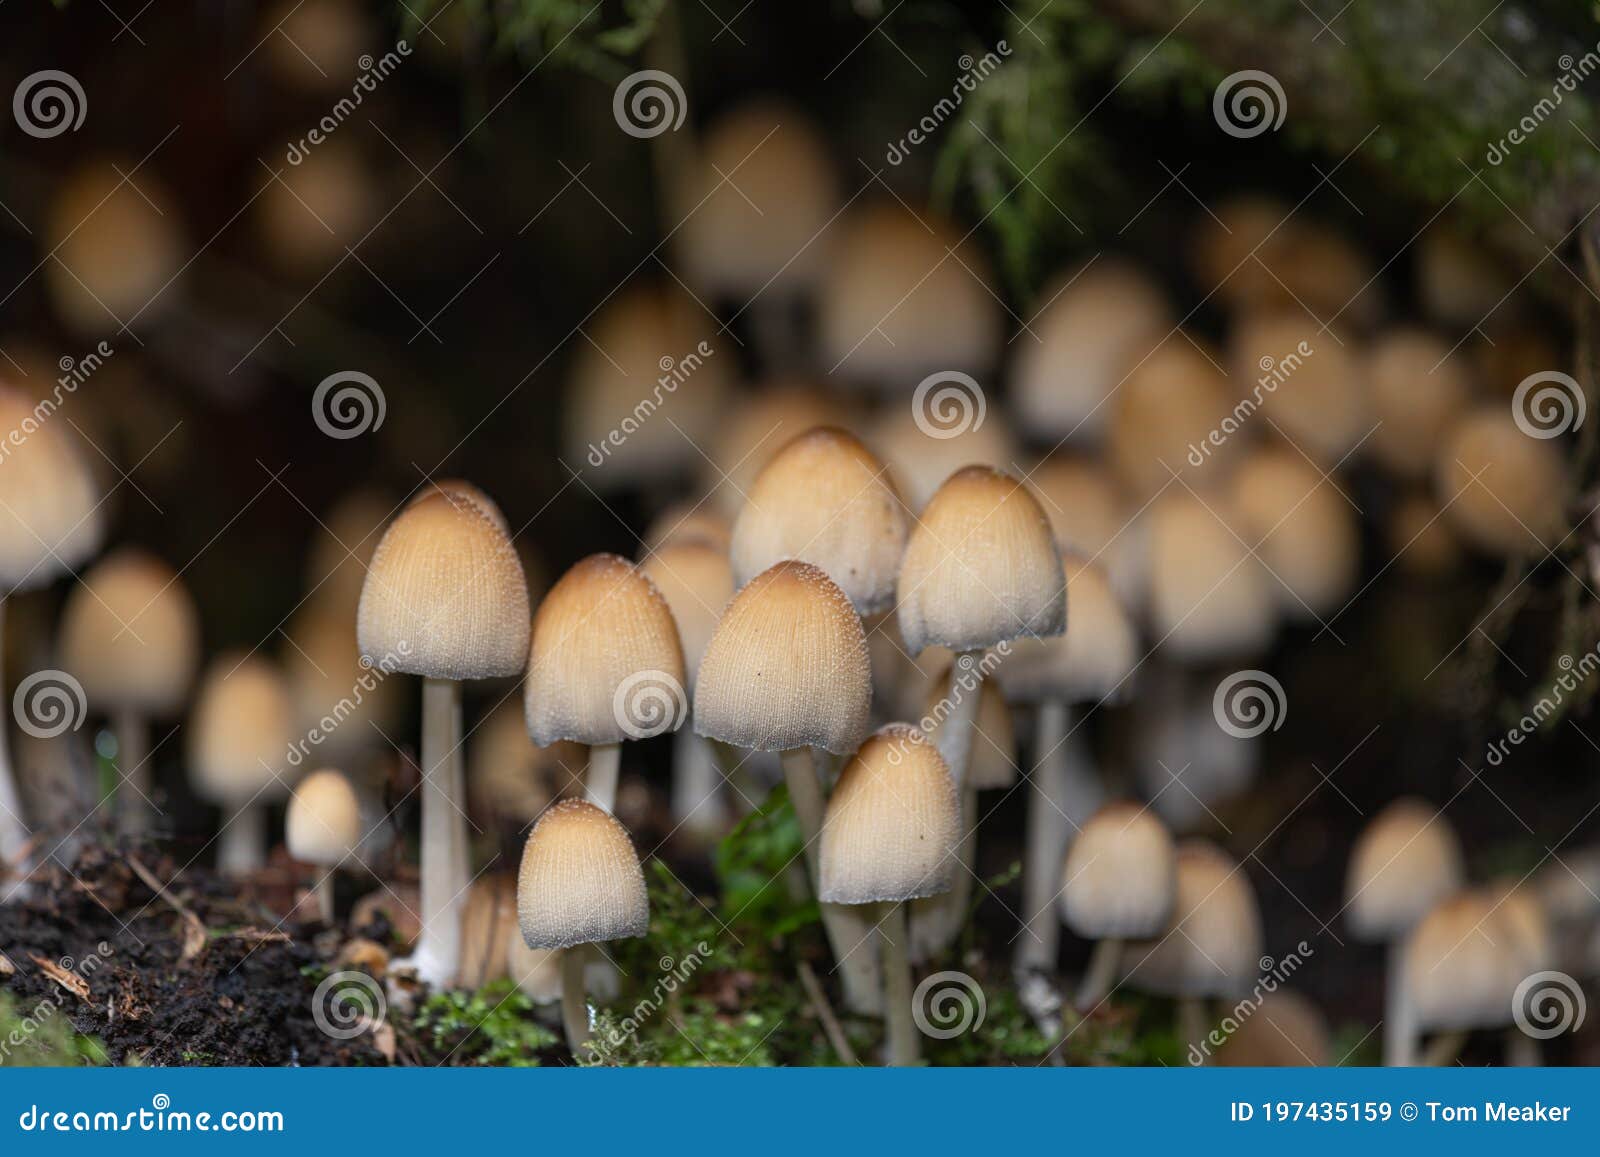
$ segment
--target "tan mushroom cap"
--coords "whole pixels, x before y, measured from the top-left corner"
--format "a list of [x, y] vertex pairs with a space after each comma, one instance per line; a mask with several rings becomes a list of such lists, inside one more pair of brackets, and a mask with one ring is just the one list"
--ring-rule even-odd
[[888, 465], [897, 489], [911, 513], [921, 514], [942, 484], [962, 467], [977, 464], [1010, 471], [1018, 458], [1016, 446], [1005, 424], [992, 415], [957, 434], [946, 430], [938, 436], [929, 433], [913, 408], [904, 404], [886, 408], [872, 424], [867, 441]]
[[521, 671], [527, 654], [529, 611], [526, 584], [517, 551], [489, 514], [473, 502], [436, 492], [407, 506], [387, 529], [370, 563], [358, 610], [358, 636], [361, 654], [375, 665], [429, 677], [462, 680], [514, 675]]
[[354, 618], [367, 570], [389, 520], [396, 510], [395, 502], [375, 490], [363, 488], [347, 492], [320, 518], [308, 550], [304, 573], [304, 581], [309, 601], [336, 613]]
[[732, 525], [728, 518], [707, 504], [680, 503], [667, 507], [651, 521], [643, 538], [644, 548], [649, 551], [656, 551], [669, 542], [701, 540], [716, 547], [725, 554], [731, 543]]
[[1374, 428], [1362, 447], [1390, 471], [1410, 480], [1426, 477], [1436, 457], [1440, 443], [1449, 427], [1469, 403], [1473, 390], [1472, 371], [1466, 358], [1454, 352], [1447, 341], [1433, 332], [1415, 327], [1398, 327], [1377, 338], [1367, 355], [1365, 372], [1369, 385]]
[[1036, 491], [1061, 551], [1088, 559], [1105, 569], [1121, 599], [1130, 605], [1141, 601], [1148, 579], [1148, 554], [1147, 529], [1115, 477], [1100, 459], [1053, 453], [1028, 473], [1027, 482]]
[[1341, 491], [1338, 480], [1326, 478], [1299, 453], [1279, 445], [1253, 450], [1240, 464], [1232, 482], [1233, 505], [1241, 521], [1233, 528], [1252, 548], [1268, 572], [1268, 583], [1287, 617], [1312, 621], [1338, 610], [1353, 591], [1360, 567], [1360, 530], [1355, 509]]
[[474, 813], [524, 825], [533, 822], [555, 798], [581, 793], [583, 772], [588, 759], [584, 746], [562, 740], [547, 747], [537, 747], [529, 736], [522, 704], [507, 698], [470, 732], [467, 738], [467, 791]]
[[1226, 198], [1198, 215], [1189, 258], [1201, 291], [1216, 293], [1220, 300], [1235, 310], [1282, 302], [1287, 297], [1275, 271], [1281, 264], [1288, 237], [1286, 230], [1295, 210], [1285, 203], [1256, 193]]
[[561, 962], [560, 949], [529, 948], [519, 934], [508, 938], [505, 964], [506, 972], [522, 993], [537, 1004], [549, 1005], [561, 998]]
[[735, 585], [732, 567], [725, 551], [704, 540], [681, 538], [663, 544], [640, 563], [640, 570], [655, 584], [671, 611], [683, 650], [685, 664], [691, 691], [697, 678], [700, 662], [721, 614], [734, 594]]
[[1439, 577], [1453, 572], [1463, 558], [1462, 545], [1450, 520], [1446, 518], [1438, 502], [1430, 492], [1414, 492], [1402, 496], [1391, 510], [1386, 527], [1388, 544], [1391, 555], [1406, 572], [1421, 577]]
[[[323, 93], [347, 91], [356, 74], [357, 59], [374, 46], [374, 31], [361, 5], [355, 0], [280, 0], [262, 16], [260, 43], [275, 79], [299, 91]], [[424, 33], [424, 43], [431, 39]]]
[[1236, 458], [1248, 431], [1235, 432], [1215, 446], [1209, 442], [1234, 413], [1233, 387], [1214, 360], [1183, 336], [1173, 336], [1130, 373], [1111, 398], [1106, 459], [1133, 496], [1143, 501], [1170, 485], [1175, 474], [1196, 488], [1213, 486], [1226, 476], [1227, 464]]
[[953, 778], [937, 747], [919, 730], [907, 724], [889, 724], [870, 736], [844, 768], [827, 805], [819, 847], [819, 898], [826, 903], [858, 904], [880, 901], [904, 901], [948, 891], [957, 859], [951, 854], [959, 837], [960, 808]]
[[900, 571], [897, 594], [899, 628], [910, 652], [915, 655], [931, 643], [962, 651], [984, 648], [1024, 636], [1051, 637], [1065, 631], [1067, 613], [1064, 572], [1046, 516], [1034, 496], [1015, 478], [985, 467], [966, 467], [949, 478], [924, 510], [910, 536]]
[[1071, 845], [1064, 865], [1060, 905], [1063, 922], [1077, 935], [1090, 939], [1150, 938], [1162, 930], [1171, 914], [1177, 891], [1176, 851], [1169, 831], [1149, 809], [1130, 802], [1113, 802], [1102, 807], [1084, 826]]
[[1512, 1022], [1514, 989], [1522, 977], [1514, 930], [1492, 897], [1481, 891], [1467, 891], [1440, 902], [1410, 933], [1404, 946], [1404, 980], [1419, 1030], [1466, 1030], [1498, 1027]]
[[1519, 981], [1526, 976], [1552, 968], [1556, 964], [1557, 951], [1550, 916], [1537, 889], [1513, 877], [1504, 877], [1493, 881], [1482, 890], [1496, 905], [1496, 911], [1503, 925], [1509, 930], [1514, 960], [1514, 979]]
[[1263, 994], [1258, 1005], [1238, 1025], [1215, 1055], [1215, 1064], [1226, 1067], [1276, 1067], [1325, 1066], [1334, 1061], [1330, 1031], [1325, 1016], [1308, 998], [1291, 990], [1279, 988]]
[[399, 681], [391, 681], [383, 668], [361, 661], [355, 616], [313, 600], [292, 619], [287, 629], [290, 645], [282, 649], [281, 658], [295, 708], [297, 731], [304, 735], [316, 733], [322, 758], [335, 759], [384, 745], [383, 734], [393, 734], [402, 693]]
[[680, 200], [683, 221], [676, 239], [689, 281], [714, 293], [746, 301], [762, 294], [782, 295], [808, 289], [821, 272], [825, 246], [820, 239], [839, 203], [838, 178], [820, 130], [801, 111], [774, 99], [746, 102], [716, 120], [707, 131]]
[[419, 489], [407, 504], [408, 508], [433, 495], [443, 495], [457, 502], [476, 506], [495, 526], [503, 534], [510, 538], [510, 526], [498, 504], [483, 490], [467, 480], [456, 478], [431, 479]]
[[893, 601], [897, 574], [908, 534], [906, 513], [884, 466], [856, 437], [838, 428], [821, 427], [805, 432], [788, 442], [758, 475], [734, 524], [730, 553], [735, 581], [740, 586], [779, 561], [794, 558], [823, 568], [863, 615], [886, 609]]
[[1405, 796], [1390, 803], [1368, 823], [1354, 847], [1346, 874], [1345, 897], [1347, 919], [1353, 932], [1364, 939], [1386, 941], [1398, 939], [1442, 900], [1460, 890], [1464, 877], [1461, 848], [1450, 823], [1427, 802]]
[[709, 460], [702, 473], [702, 493], [711, 492], [710, 506], [731, 516], [737, 514], [761, 469], [795, 436], [820, 426], [851, 427], [851, 411], [815, 383], [801, 378], [784, 378], [762, 385], [722, 419], [707, 450]]
[[0, 585], [6, 590], [27, 590], [45, 585], [61, 573], [80, 566], [98, 547], [104, 530], [96, 481], [75, 440], [63, 435], [66, 419], [40, 409], [26, 395], [7, 384], [0, 384]]
[[518, 915], [524, 942], [532, 949], [555, 949], [645, 935], [649, 924], [648, 898], [640, 861], [625, 828], [607, 812], [583, 800], [566, 800], [552, 806], [539, 820], [525, 844], [518, 877]]
[[871, 691], [868, 651], [860, 618], [847, 597], [820, 568], [793, 560], [775, 565], [742, 588], [727, 607], [701, 659], [695, 702], [695, 731], [739, 747], [763, 750], [786, 750], [809, 746], [840, 754], [854, 751], [867, 731]]
[[1007, 696], [1016, 701], [1115, 702], [1126, 698], [1142, 656], [1136, 630], [1103, 569], [1072, 555], [1062, 555], [1070, 616], [1069, 629], [1061, 636], [1042, 640], [1021, 639], [1011, 643], [1011, 652], [1000, 665], [996, 675]]
[[1019, 426], [1045, 439], [1090, 439], [1102, 433], [1110, 417], [1109, 400], [1128, 372], [1167, 337], [1173, 325], [1169, 304], [1161, 287], [1137, 266], [1116, 257], [1101, 259], [1063, 274], [1040, 295], [1046, 304], [1017, 342], [1018, 350], [1011, 378], [1011, 394]]
[[322, 277], [331, 263], [363, 240], [386, 209], [373, 171], [348, 138], [334, 138], [304, 153], [298, 162], [283, 167], [264, 180], [254, 210], [263, 255], [278, 268], [314, 279]]
[[676, 624], [666, 599], [642, 570], [618, 555], [601, 553], [586, 557], [566, 572], [541, 602], [534, 620], [524, 691], [527, 725], [534, 742], [542, 746], [563, 739], [592, 745], [614, 743], [676, 730], [687, 711], [687, 674]]
[[291, 746], [299, 736], [293, 700], [284, 673], [270, 659], [238, 650], [220, 655], [205, 669], [185, 736], [191, 780], [198, 794], [217, 805], [234, 806], [279, 799], [288, 786], [280, 777], [287, 770]]
[[1490, 553], [1509, 556], [1540, 555], [1555, 547], [1563, 535], [1565, 502], [1570, 481], [1558, 442], [1530, 436], [1519, 428], [1510, 410], [1495, 404], [1470, 413], [1454, 425], [1441, 444], [1435, 470], [1435, 484], [1451, 523], [1474, 545]]
[[1225, 852], [1207, 841], [1190, 838], [1178, 846], [1176, 860], [1176, 895], [1167, 926], [1158, 939], [1130, 944], [1126, 950], [1128, 960], [1134, 964], [1134, 978], [1144, 988], [1169, 995], [1197, 997], [1232, 996], [1248, 988], [1260, 965], [1263, 935], [1256, 900], [1247, 876]]
[[978, 372], [992, 366], [1002, 339], [1001, 306], [990, 285], [989, 264], [980, 249], [953, 223], [888, 202], [857, 210], [830, 229], [830, 260], [818, 288], [818, 331], [824, 363], [853, 379], [877, 382], [903, 392], [910, 392], [927, 373], [950, 371]]
[[199, 659], [199, 616], [189, 592], [178, 575], [162, 561], [139, 548], [123, 547], [109, 554], [90, 569], [68, 595], [62, 614], [60, 649], [63, 666], [79, 680], [91, 704], [104, 711], [129, 710], [152, 715], [168, 715], [178, 710], [189, 690]]
[[1480, 241], [1470, 239], [1446, 223], [1435, 223], [1419, 238], [1415, 251], [1415, 273], [1418, 297], [1428, 317], [1452, 327], [1477, 327], [1489, 319], [1514, 291], [1515, 285], [1491, 256], [1489, 246]]
[[[993, 679], [985, 678], [977, 685], [978, 707], [973, 723], [974, 733], [966, 776], [966, 784], [978, 791], [1010, 787], [1018, 775], [1016, 730], [1012, 711], [1000, 689]], [[944, 661], [928, 683], [920, 706], [922, 714], [919, 728], [932, 737], [953, 708], [951, 677], [955, 662], [948, 652], [943, 652]], [[970, 659], [962, 668], [970, 671]], [[924, 653], [924, 659], [931, 655], [932, 651]]]
[[352, 854], [362, 838], [360, 808], [355, 791], [343, 773], [330, 769], [320, 769], [309, 774], [296, 785], [287, 809], [285, 829], [287, 850], [293, 859], [324, 866], [336, 866]]
[[1226, 494], [1208, 495], [1204, 500], [1175, 487], [1155, 500], [1148, 511], [1151, 555], [1150, 608], [1152, 630], [1160, 645], [1185, 661], [1206, 661], [1259, 651], [1268, 645], [1277, 626], [1278, 608], [1274, 581], [1231, 528], [1242, 520]]
[[1230, 366], [1236, 397], [1258, 408], [1263, 433], [1271, 429], [1267, 419], [1305, 453], [1329, 466], [1339, 461], [1367, 435], [1373, 424], [1364, 373], [1347, 338], [1323, 331], [1318, 321], [1297, 307], [1245, 317], [1237, 326], [1230, 341]]

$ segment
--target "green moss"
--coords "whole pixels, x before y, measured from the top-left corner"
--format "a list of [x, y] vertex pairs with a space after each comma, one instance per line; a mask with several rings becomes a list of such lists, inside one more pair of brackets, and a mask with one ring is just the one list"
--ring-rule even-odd
[[540, 1065], [540, 1053], [552, 1050], [561, 1043], [554, 1032], [536, 1019], [536, 1005], [507, 978], [492, 982], [476, 992], [444, 991], [431, 994], [416, 1012], [410, 1025], [411, 1034], [424, 1051], [429, 1063], [462, 1066], [530, 1067]]
[[109, 1058], [104, 1046], [95, 1038], [76, 1031], [66, 1010], [50, 998], [24, 1008], [10, 993], [0, 992], [0, 1067], [57, 1067], [108, 1064]]

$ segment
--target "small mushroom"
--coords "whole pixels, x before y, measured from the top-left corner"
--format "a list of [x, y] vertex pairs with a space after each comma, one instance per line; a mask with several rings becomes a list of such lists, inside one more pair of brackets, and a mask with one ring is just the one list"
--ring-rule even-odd
[[[1253, 431], [1264, 435], [1277, 429], [1297, 448], [1330, 469], [1343, 460], [1373, 427], [1364, 368], [1352, 349], [1350, 336], [1322, 323], [1292, 302], [1285, 307], [1247, 315], [1234, 327], [1229, 346], [1229, 362], [1235, 398], [1252, 406], [1247, 424], [1261, 423]], [[1231, 404], [1207, 424], [1207, 431], [1217, 426], [1220, 416], [1237, 414]]]
[[704, 506], [736, 516], [758, 474], [786, 443], [801, 433], [822, 426], [849, 427], [849, 409], [807, 378], [783, 377], [760, 385], [723, 418], [708, 449], [700, 492], [711, 496]]
[[1373, 429], [1362, 447], [1390, 472], [1409, 481], [1425, 478], [1437, 454], [1440, 441], [1470, 400], [1474, 384], [1471, 366], [1441, 335], [1416, 327], [1397, 327], [1377, 337], [1367, 355], [1365, 373], [1370, 387]]
[[1233, 529], [1264, 563], [1270, 585], [1287, 619], [1317, 623], [1339, 611], [1354, 590], [1360, 567], [1360, 529], [1355, 512], [1334, 479], [1326, 478], [1299, 453], [1282, 445], [1252, 450], [1240, 464], [1230, 484], [1238, 519]]
[[1216, 1053], [1213, 1062], [1220, 1067], [1321, 1067], [1334, 1063], [1330, 1030], [1325, 1016], [1311, 1000], [1296, 991], [1280, 988], [1262, 995], [1256, 1007], [1245, 1016]]
[[[1526, 434], [1509, 408], [1498, 402], [1468, 413], [1452, 426], [1439, 447], [1434, 477], [1435, 491], [1451, 524], [1475, 547], [1490, 554], [1512, 558], [1527, 556], [1541, 557], [1560, 543], [1565, 527], [1565, 510], [1570, 479], [1558, 442]], [[1538, 407], [1537, 396], [1528, 405]]]
[[1436, 1034], [1419, 1062], [1427, 1067], [1452, 1064], [1471, 1030], [1508, 1028], [1512, 1024], [1515, 988], [1524, 975], [1513, 929], [1494, 896], [1475, 890], [1459, 893], [1434, 907], [1409, 933], [1403, 949], [1402, 979], [1412, 1016], [1407, 1027], [1418, 1037], [1428, 1033]]
[[356, 794], [349, 781], [340, 771], [322, 768], [307, 775], [295, 788], [287, 809], [286, 824], [286, 846], [292, 858], [324, 869], [314, 887], [321, 919], [325, 925], [335, 926], [334, 873], [352, 857], [361, 839], [360, 809]]

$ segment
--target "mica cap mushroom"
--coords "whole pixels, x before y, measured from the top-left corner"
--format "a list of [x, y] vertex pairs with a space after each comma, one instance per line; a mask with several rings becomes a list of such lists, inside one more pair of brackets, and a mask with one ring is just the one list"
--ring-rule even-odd
[[648, 898], [640, 860], [624, 827], [607, 812], [583, 800], [565, 800], [550, 807], [536, 824], [525, 845], [518, 876], [518, 917], [524, 941], [531, 949], [555, 949], [645, 935], [649, 922]]

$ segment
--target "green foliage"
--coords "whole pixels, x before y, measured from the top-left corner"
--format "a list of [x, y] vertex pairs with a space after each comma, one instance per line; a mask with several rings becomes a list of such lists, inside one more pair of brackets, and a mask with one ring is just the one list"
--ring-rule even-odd
[[64, 1008], [48, 998], [29, 1008], [23, 1008], [10, 993], [0, 992], [0, 1067], [59, 1067], [108, 1064], [109, 1058], [104, 1046], [95, 1038], [77, 1032]]
[[417, 1010], [411, 1025], [412, 1034], [432, 1056], [432, 1063], [471, 1066], [531, 1067], [540, 1065], [539, 1053], [559, 1045], [559, 1037], [535, 1018], [535, 1004], [508, 979], [495, 980], [474, 993], [446, 991], [432, 993]]
[[[655, 32], [668, 0], [622, 0], [620, 21], [607, 25], [606, 8], [589, 0], [520, 0], [492, 5], [480, 0], [454, 0], [459, 4], [470, 4], [470, 19], [490, 30], [496, 45], [532, 61], [558, 63], [613, 83], [634, 69], [631, 61]], [[404, 25], [414, 37], [424, 21], [444, 7], [444, 0], [405, 10]]]
[[721, 917], [728, 925], [752, 930], [763, 938], [780, 938], [819, 922], [820, 917], [815, 900], [789, 886], [796, 873], [804, 874], [803, 838], [785, 786], [779, 786], [717, 846], [714, 863], [721, 888]]

